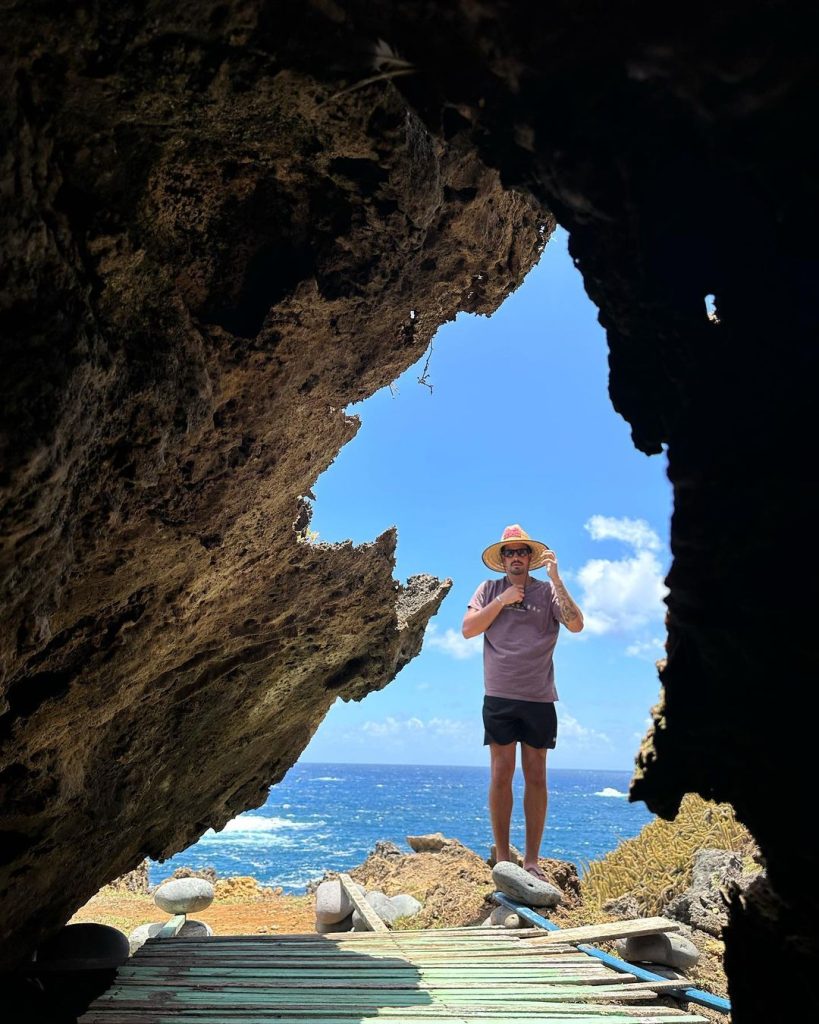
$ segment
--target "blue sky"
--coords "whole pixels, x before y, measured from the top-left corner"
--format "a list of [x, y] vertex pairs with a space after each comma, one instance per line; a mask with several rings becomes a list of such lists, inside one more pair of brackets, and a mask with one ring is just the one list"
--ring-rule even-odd
[[627, 423], [613, 411], [607, 392], [608, 369], [605, 336], [568, 252], [565, 233], [558, 231], [525, 281], [491, 318], [461, 314], [436, 334], [427, 373], [433, 391], [418, 382], [426, 356], [388, 388], [346, 411], [361, 418], [361, 429], [317, 483], [312, 526], [321, 541], [370, 541], [393, 524], [399, 530], [395, 578], [426, 572], [453, 579], [453, 587], [428, 628], [422, 653], [384, 690], [356, 703], [337, 700], [300, 760], [306, 762], [488, 764], [488, 753], [482, 745], [482, 638], [464, 641], [459, 631], [468, 600], [479, 583], [490, 575], [480, 560], [482, 549], [499, 539], [504, 526], [514, 522], [556, 551], [561, 575], [586, 616], [586, 630], [577, 637], [562, 629], [555, 656], [559, 726], [558, 745], [548, 758], [551, 768], [630, 769], [660, 689], [654, 662], [662, 655], [664, 577], [670, 565], [668, 538], [672, 499], [664, 455], [648, 457], [633, 448]]

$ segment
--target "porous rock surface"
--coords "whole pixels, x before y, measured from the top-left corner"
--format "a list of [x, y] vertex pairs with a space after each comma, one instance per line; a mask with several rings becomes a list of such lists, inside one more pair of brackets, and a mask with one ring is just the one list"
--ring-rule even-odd
[[[391, 897], [405, 893], [416, 897], [423, 905], [412, 921], [412, 927], [429, 928], [479, 926], [497, 906], [491, 896], [498, 888], [486, 860], [453, 837], [434, 852], [426, 851], [395, 856], [374, 849], [362, 864], [350, 870], [350, 877], [368, 891], [378, 890]], [[539, 862], [551, 886], [556, 887], [562, 908], [571, 909], [579, 905], [581, 888], [576, 866], [570, 862], [541, 857]]]
[[[104, 881], [136, 865], [143, 853], [170, 853], [260, 797], [300, 751], [333, 695], [355, 696], [384, 683], [413, 646], [396, 651], [389, 535], [367, 549], [322, 551], [292, 543], [297, 501], [355, 427], [336, 410], [386, 382], [421, 352], [435, 325], [459, 308], [490, 309], [523, 274], [547, 208], [570, 233], [570, 248], [608, 334], [611, 398], [644, 453], [666, 453], [674, 497], [667, 653], [653, 726], [642, 747], [631, 795], [672, 818], [685, 791], [731, 803], [759, 843], [767, 874], [731, 903], [725, 939], [734, 1020], [807, 1019], [819, 1011], [815, 990], [780, 983], [780, 977], [813, 978], [819, 965], [819, 897], [802, 883], [817, 867], [811, 824], [815, 719], [800, 706], [818, 674], [812, 563], [802, 557], [819, 512], [813, 475], [817, 363], [817, 81], [815, 5], [568, 2], [319, 0], [247, 3], [47, 8], [12, 6], [6, 16], [3, 241], [5, 251], [2, 590], [4, 886], [21, 882], [6, 910], [4, 948], [24, 948]], [[78, 835], [95, 835], [69, 890], [54, 898], [61, 863], [77, 868]], [[317, 624], [313, 582], [331, 595], [326, 626]]]
[[335, 698], [357, 699], [387, 684], [416, 651], [450, 583], [421, 575], [399, 585], [393, 577], [394, 531], [360, 547], [310, 542], [309, 489], [358, 426], [342, 409], [388, 383], [423, 353], [437, 327], [461, 310], [491, 313], [531, 267], [555, 223], [534, 199], [506, 190], [470, 147], [434, 137], [391, 85], [341, 96], [304, 67], [305, 42], [287, 53], [285, 25], [265, 4], [100, 5], [92, 9], [13, 6], [4, 14], [2, 216], [3, 251], [0, 596], [0, 895], [0, 962], [14, 963], [103, 885], [149, 857], [164, 859], [263, 799], [301, 753]]

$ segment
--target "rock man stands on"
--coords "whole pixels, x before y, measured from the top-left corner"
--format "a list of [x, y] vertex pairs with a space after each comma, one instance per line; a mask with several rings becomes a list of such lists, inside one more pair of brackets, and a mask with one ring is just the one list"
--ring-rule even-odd
[[[489, 808], [498, 861], [510, 860], [510, 825], [513, 802], [512, 783], [515, 769], [517, 742], [521, 744], [521, 760], [524, 777], [524, 810], [526, 829], [524, 868], [540, 879], [545, 877], [538, 863], [547, 807], [546, 754], [556, 746], [557, 720], [554, 704], [558, 697], [554, 681], [553, 654], [561, 624], [576, 634], [584, 628], [583, 616], [560, 578], [555, 553], [516, 524], [505, 528], [500, 542], [488, 546], [481, 557], [488, 568], [506, 575], [482, 582], [470, 600], [461, 631], [466, 639], [484, 634], [484, 744], [490, 747], [491, 772]], [[529, 572], [544, 566], [550, 581], [536, 580]]]

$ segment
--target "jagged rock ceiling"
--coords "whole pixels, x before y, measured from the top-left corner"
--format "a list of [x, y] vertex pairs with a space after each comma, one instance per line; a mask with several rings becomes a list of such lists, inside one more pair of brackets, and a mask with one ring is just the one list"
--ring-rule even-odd
[[258, 33], [256, 7], [141, 11], [113, 5], [94, 13], [71, 7], [42, 22], [21, 7], [11, 24], [20, 49], [8, 67], [6, 120], [4, 237], [10, 253], [4, 291], [2, 670], [3, 944], [13, 958], [63, 921], [100, 885], [146, 857], [165, 857], [260, 801], [297, 758], [335, 698], [356, 699], [387, 684], [420, 647], [424, 627], [449, 588], [448, 582], [419, 576], [400, 586], [392, 579], [394, 534], [359, 548], [311, 544], [305, 494], [357, 427], [342, 409], [389, 382], [422, 354], [437, 326], [460, 310], [493, 311], [533, 264], [555, 222], [533, 199], [505, 189], [469, 146], [434, 138], [394, 89], [362, 90], [338, 99], [307, 70], [282, 65]]
[[413, 652], [447, 585], [422, 577], [395, 591], [389, 534], [367, 547], [326, 550], [296, 541], [310, 518], [299, 500], [356, 427], [339, 410], [392, 378], [421, 353], [437, 326], [463, 308], [490, 312], [523, 277], [558, 218], [609, 336], [612, 399], [644, 452], [666, 451], [674, 490], [668, 655], [654, 727], [641, 751], [632, 794], [669, 817], [687, 790], [732, 803], [761, 843], [769, 881], [733, 907], [726, 958], [736, 1021], [809, 1019], [818, 999], [805, 983], [819, 963], [810, 827], [812, 719], [800, 706], [818, 668], [809, 629], [816, 606], [802, 547], [817, 517], [811, 477], [817, 322], [817, 12], [799, 3], [716, 5], [489, 2], [252, 2], [187, 4], [10, 6], [4, 62], [4, 203], [2, 643], [5, 949], [24, 950], [104, 881], [144, 856], [170, 852], [257, 800], [296, 757], [335, 694], [355, 697], [384, 684]]

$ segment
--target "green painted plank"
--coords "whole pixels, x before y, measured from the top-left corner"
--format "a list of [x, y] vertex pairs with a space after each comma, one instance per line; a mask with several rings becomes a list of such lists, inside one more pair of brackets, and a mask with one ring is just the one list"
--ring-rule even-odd
[[286, 968], [261, 966], [253, 967], [234, 967], [193, 965], [168, 968], [123, 965], [117, 972], [117, 981], [132, 978], [145, 980], [182, 977], [243, 978], [256, 978], [312, 981], [317, 979], [338, 980], [410, 980], [444, 981], [461, 978], [465, 980], [479, 980], [487, 984], [506, 980], [536, 978], [543, 980], [556, 980], [590, 971], [615, 978], [614, 972], [602, 966], [591, 963], [587, 965], [573, 965], [565, 967], [532, 967], [496, 969], [413, 967], [375, 969], [362, 967], [354, 969], [308, 968], [294, 972]]
[[[670, 1024], [707, 1024], [707, 1019], [696, 1014], [675, 1014], [673, 1010], [653, 1010], [650, 1018], [635, 1015], [633, 1011], [621, 1015], [603, 1007], [598, 1014], [593, 1009], [578, 1007], [576, 1013], [557, 1012], [535, 1013], [528, 1011], [524, 1014], [504, 1013], [481, 1014], [471, 1010], [466, 1014], [449, 1015], [424, 1018], [404, 1015], [372, 1018], [380, 1024], [416, 1024], [418, 1020], [460, 1022], [464, 1024], [506, 1024], [511, 1020], [524, 1020], [533, 1024], [551, 1024], [558, 1021], [566, 1021], [572, 1024], [599, 1024], [603, 1020], [613, 1024], [658, 1024], [666, 1021]], [[326, 1024], [347, 1024], [360, 1019], [356, 1017], [320, 1016], [265, 1014], [241, 1015], [228, 1017], [220, 1010], [211, 1012], [206, 1015], [170, 1014], [159, 1010], [148, 1019], [126, 1012], [114, 1017], [104, 1014], [98, 1015], [91, 1012], [80, 1019], [81, 1024], [160, 1024], [218, 1024], [227, 1019], [233, 1024], [265, 1024], [272, 1020], [282, 1024], [304, 1024], [311, 1020]]]
[[179, 914], [171, 917], [164, 925], [155, 938], [158, 940], [166, 940], [175, 937], [184, 925], [186, 921], [186, 914]]
[[[652, 1009], [650, 1018], [636, 1014], [634, 1008], [625, 1013], [612, 1012], [610, 1008], [602, 1008], [597, 1012], [590, 1008], [578, 1007], [574, 1013], [566, 1010], [518, 1014], [512, 1012], [483, 1014], [470, 1010], [468, 1014], [444, 1015], [423, 1018], [415, 1015], [381, 1016], [374, 1018], [380, 1024], [416, 1024], [419, 1020], [459, 1022], [463, 1024], [506, 1024], [510, 1020], [520, 1019], [535, 1024], [547, 1024], [565, 1020], [571, 1024], [599, 1024], [602, 1020], [614, 1024], [656, 1024], [667, 1021], [671, 1024], [707, 1024], [707, 1019], [696, 1014], [680, 1013], [662, 1008]], [[148, 1019], [137, 1015], [143, 1012], [124, 1012], [116, 1017], [90, 1012], [80, 1019], [80, 1024], [160, 1024], [218, 1024], [227, 1019], [233, 1024], [265, 1024], [272, 1020], [282, 1024], [302, 1024], [319, 1018], [305, 1015], [257, 1014], [250, 1016], [244, 1014], [226, 1017], [222, 1010], [193, 1015], [168, 1014], [159, 1010]], [[351, 1024], [358, 1017], [321, 1016], [319, 1024]]]
[[[405, 1024], [442, 1021], [452, 1024], [497, 1024], [565, 1021], [571, 1024], [675, 1024], [707, 1024], [706, 1018], [658, 1006], [653, 986], [613, 980], [619, 976], [567, 943], [532, 949], [517, 932], [482, 934], [473, 929], [434, 934], [429, 932], [361, 933], [361, 938], [338, 936], [233, 936], [198, 939], [173, 938], [147, 943], [121, 968], [115, 985], [89, 1008], [79, 1024], [257, 1024], [274, 1021], [280, 1024]], [[643, 999], [647, 1005], [623, 1005]]]
[[[325, 981], [319, 986], [300, 981], [271, 983], [267, 981], [256, 980], [180, 979], [170, 982], [155, 982], [150, 985], [138, 982], [126, 982], [121, 986], [131, 991], [139, 987], [162, 991], [205, 988], [223, 993], [242, 990], [287, 991], [296, 994], [306, 990], [326, 992], [329, 999], [331, 992], [358, 992], [371, 990], [381, 992], [411, 991], [432, 993], [451, 991], [470, 991], [486, 993], [486, 987], [482, 985], [467, 985], [459, 981], [440, 982], [435, 984], [393, 981], [363, 981], [352, 985], [340, 980]], [[574, 977], [548, 981], [552, 985], [605, 985], [611, 983], [611, 978], [602, 975]], [[536, 989], [536, 996], [546, 982], [527, 980], [505, 984], [502, 991], [510, 995], [531, 992], [532, 988]]]
[[531, 995], [531, 988], [509, 987], [489, 992], [458, 989], [430, 991], [418, 990], [391, 991], [387, 997], [381, 991], [351, 990], [334, 990], [330, 993], [315, 990], [239, 989], [223, 990], [203, 986], [193, 989], [177, 989], [170, 992], [162, 988], [114, 988], [109, 997], [99, 997], [98, 1006], [114, 1001], [127, 1005], [149, 1005], [160, 997], [164, 1006], [189, 1007], [218, 1004], [239, 1008], [259, 1005], [345, 1007], [373, 1008], [438, 1003], [451, 1005], [508, 1003], [512, 999], [519, 1009], [528, 1004], [534, 1007], [547, 1002], [566, 1002], [582, 1000], [654, 999], [653, 991], [626, 992], [624, 986], [606, 986], [566, 985], [539, 988], [536, 1000]]
[[582, 953], [563, 956], [528, 954], [516, 956], [490, 957], [483, 959], [455, 956], [439, 957], [413, 956], [377, 959], [364, 957], [344, 958], [319, 958], [291, 959], [278, 957], [238, 956], [227, 958], [208, 955], [156, 957], [132, 957], [128, 962], [132, 964], [160, 969], [183, 965], [200, 965], [251, 966], [268, 965], [291, 970], [330, 968], [340, 970], [353, 969], [358, 967], [376, 969], [409, 964], [433, 968], [470, 968], [476, 970], [511, 968], [517, 965], [526, 966], [550, 965], [559, 966], [569, 966], [589, 962], [593, 959]]
[[197, 956], [201, 955], [218, 956], [227, 959], [240, 956], [251, 956], [269, 958], [277, 957], [290, 960], [333, 959], [338, 958], [351, 959], [358, 958], [391, 959], [408, 950], [415, 955], [435, 957], [460, 956], [475, 958], [530, 956], [589, 956], [571, 945], [535, 949], [528, 945], [503, 945], [471, 948], [460, 945], [443, 947], [407, 946], [396, 944], [387, 949], [380, 947], [376, 949], [354, 949], [329, 946], [316, 948], [304, 947], [272, 946], [268, 948], [234, 945], [220, 947], [208, 939], [195, 946], [191, 944], [180, 946], [170, 942], [145, 944], [136, 952], [135, 957]]

